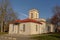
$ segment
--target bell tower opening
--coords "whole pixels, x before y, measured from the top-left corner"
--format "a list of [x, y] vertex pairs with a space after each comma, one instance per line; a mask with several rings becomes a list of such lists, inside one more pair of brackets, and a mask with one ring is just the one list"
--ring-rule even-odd
[[39, 14], [38, 10], [34, 9], [31, 9], [29, 12], [29, 19], [38, 19], [39, 18]]

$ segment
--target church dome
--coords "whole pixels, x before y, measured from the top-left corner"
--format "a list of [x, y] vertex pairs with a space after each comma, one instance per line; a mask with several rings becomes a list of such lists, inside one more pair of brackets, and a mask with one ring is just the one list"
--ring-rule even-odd
[[30, 9], [32, 10], [29, 10], [29, 18], [31, 19], [35, 19], [39, 18], [39, 14], [38, 10], [34, 9]]
[[28, 12], [34, 12], [32, 11], [37, 12], [39, 11], [36, 9], [32, 9]]

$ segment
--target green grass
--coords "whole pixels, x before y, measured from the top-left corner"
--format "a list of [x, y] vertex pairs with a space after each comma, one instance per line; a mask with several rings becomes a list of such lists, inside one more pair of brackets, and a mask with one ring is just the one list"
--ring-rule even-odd
[[32, 39], [41, 40], [60, 40], [60, 34], [56, 33], [52, 33], [54, 34], [47, 34], [35, 35], [31, 37]]
[[8, 34], [8, 32], [0, 32], [0, 35]]

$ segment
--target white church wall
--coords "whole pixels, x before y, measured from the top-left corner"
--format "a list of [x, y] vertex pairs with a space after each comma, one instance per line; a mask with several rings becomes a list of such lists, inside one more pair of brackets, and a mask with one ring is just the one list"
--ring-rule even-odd
[[44, 31], [44, 33], [47, 33], [47, 28], [46, 23], [43, 23]]
[[48, 33], [51, 32], [55, 32], [55, 28], [53, 24], [49, 24], [48, 23], [47, 28]]
[[[41, 24], [30, 22], [26, 22], [28, 23], [21, 23], [18, 25], [16, 25], [10, 24], [9, 29], [9, 34], [20, 34], [27, 35], [38, 34], [47, 33], [46, 27], [47, 28], [45, 23]], [[23, 25], [25, 25], [25, 31], [23, 31]], [[37, 32], [36, 29], [36, 24], [37, 26]], [[51, 28], [51, 30], [52, 30], [52, 29]]]
[[[20, 29], [19, 30], [19, 34], [28, 35], [30, 34], [30, 23], [20, 23], [20, 27], [19, 25]], [[25, 31], [23, 31], [23, 25], [25, 25]]]
[[50, 28], [50, 32], [54, 32], [54, 25], [50, 24], [51, 30]]
[[44, 29], [43, 25], [40, 25], [40, 33], [41, 35], [44, 31]]
[[13, 24], [9, 24], [9, 34], [12, 34], [13, 32]]
[[10, 24], [9, 27], [9, 34], [17, 34], [18, 32], [18, 25], [12, 24]]
[[14, 34], [18, 34], [18, 25], [14, 25], [13, 31], [14, 30], [13, 32]]
[[[34, 34], [39, 34], [39, 24], [35, 23], [31, 23], [31, 35]], [[37, 26], [37, 31], [36, 28], [36, 24]]]
[[40, 26], [40, 34], [45, 33], [47, 33], [47, 28], [46, 23], [42, 22], [42, 24]]

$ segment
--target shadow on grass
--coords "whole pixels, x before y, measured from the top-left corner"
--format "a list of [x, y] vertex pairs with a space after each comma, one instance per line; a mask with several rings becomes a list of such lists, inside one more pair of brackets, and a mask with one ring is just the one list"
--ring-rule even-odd
[[0, 35], [8, 34], [8, 32], [0, 32]]
[[49, 36], [57, 38], [60, 38], [60, 35], [49, 35]]
[[44, 34], [41, 36], [42, 35], [32, 37], [32, 39], [43, 40], [60, 40], [60, 34], [58, 33], [54, 33], [52, 34], [48, 35], [50, 34]]

